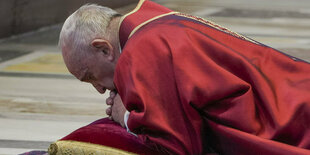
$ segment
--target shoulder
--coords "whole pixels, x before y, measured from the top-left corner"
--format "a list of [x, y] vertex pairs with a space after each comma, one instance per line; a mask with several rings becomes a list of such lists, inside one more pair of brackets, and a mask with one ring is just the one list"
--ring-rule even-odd
[[172, 26], [166, 23], [162, 20], [158, 19], [156, 20], [144, 25], [135, 31], [130, 37], [127, 41], [122, 51], [122, 57], [126, 56], [139, 55], [143, 55], [143, 57], [153, 56], [168, 55], [169, 53], [169, 43], [174, 35], [176, 33], [172, 32], [178, 28], [172, 28], [175, 26]]
[[133, 33], [130, 39], [128, 40], [136, 40], [136, 41], [140, 39], [147, 42], [146, 38], [159, 39], [165, 39], [170, 37], [174, 37], [180, 34], [185, 32], [188, 27], [185, 23], [184, 19], [180, 18], [179, 16], [173, 15], [170, 15], [163, 17], [150, 21], [145, 24], [139, 25]]
[[138, 52], [144, 51], [147, 49], [159, 50], [156, 52], [164, 52], [168, 50], [167, 48], [171, 47], [178, 43], [182, 42], [187, 39], [188, 35], [191, 30], [190, 26], [186, 25], [185, 24], [184, 20], [179, 18], [178, 16], [172, 15], [168, 15], [170, 16], [163, 17], [150, 22], [138, 28], [137, 29], [130, 37], [127, 42], [123, 50], [124, 52], [128, 51], [132, 54]]
[[164, 60], [170, 61], [174, 55], [182, 55], [188, 53], [187, 51], [193, 51], [193, 45], [197, 42], [194, 40], [199, 40], [203, 38], [200, 33], [200, 32], [195, 29], [195, 23], [185, 18], [174, 15], [170, 15], [165, 17], [160, 18], [146, 24], [141, 27], [129, 38], [124, 47], [119, 61], [127, 61], [127, 63], [134, 63], [134, 61], [142, 61], [155, 60], [161, 62]]

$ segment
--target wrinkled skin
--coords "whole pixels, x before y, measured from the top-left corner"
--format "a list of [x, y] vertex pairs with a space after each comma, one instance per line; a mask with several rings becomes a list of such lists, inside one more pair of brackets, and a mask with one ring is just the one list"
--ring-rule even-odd
[[105, 111], [110, 117], [113, 120], [124, 126], [123, 116], [126, 110], [119, 96], [114, 92], [115, 88], [113, 80], [114, 78], [114, 71], [120, 54], [118, 34], [118, 26], [120, 21], [120, 17], [115, 17], [111, 21], [107, 31], [110, 32], [106, 36], [98, 37], [98, 36], [85, 45], [83, 45], [83, 49], [79, 48], [77, 49], [72, 47], [70, 38], [64, 41], [67, 43], [61, 47], [64, 60], [66, 65], [68, 69], [75, 77], [81, 81], [89, 83], [93, 85], [99, 93], [103, 94], [107, 89], [112, 91], [111, 96], [107, 99], [107, 103], [110, 107]]
[[115, 91], [111, 91], [110, 94], [110, 98], [109, 96], [106, 100], [106, 104], [110, 106], [110, 107], [106, 109], [106, 114], [110, 116], [110, 119], [114, 120], [114, 121], [119, 123], [122, 127], [125, 127], [124, 120], [124, 115], [126, 111], [126, 110], [119, 95]]
[[116, 65], [119, 55], [115, 52], [119, 49], [113, 47], [108, 41], [101, 39], [95, 39], [92, 43], [92, 47], [88, 51], [78, 52], [73, 52], [66, 47], [62, 47], [63, 57], [66, 65], [68, 69], [75, 77], [81, 81], [89, 83], [93, 85], [99, 93], [103, 94], [107, 89], [112, 91], [111, 95], [107, 100], [107, 104], [110, 106], [106, 111], [110, 118], [124, 127], [124, 122], [123, 118], [126, 110], [121, 100], [120, 96], [116, 94], [117, 93], [112, 90], [116, 90], [113, 82], [115, 65]]

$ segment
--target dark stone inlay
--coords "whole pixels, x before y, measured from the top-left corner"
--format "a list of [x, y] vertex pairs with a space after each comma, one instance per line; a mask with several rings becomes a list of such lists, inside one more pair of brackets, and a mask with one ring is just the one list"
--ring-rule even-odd
[[15, 148], [32, 149], [42, 149], [47, 150], [49, 146], [52, 142], [42, 141], [34, 141], [18, 140], [0, 140], [0, 148]]
[[14, 58], [30, 53], [30, 52], [21, 51], [5, 50], [0, 50], [0, 63]]
[[293, 11], [286, 11], [268, 10], [254, 10], [244, 9], [240, 10], [240, 9], [227, 8], [219, 12], [214, 13], [207, 16], [211, 16], [230, 17], [241, 17], [260, 18], [301, 18], [310, 18], [310, 14], [306, 13], [299, 12]]
[[65, 79], [76, 79], [75, 77], [71, 75], [59, 74], [52, 74], [36, 73], [32, 73], [16, 72], [0, 72], [0, 76], [17, 77], [33, 77], [44, 78], [48, 78]]

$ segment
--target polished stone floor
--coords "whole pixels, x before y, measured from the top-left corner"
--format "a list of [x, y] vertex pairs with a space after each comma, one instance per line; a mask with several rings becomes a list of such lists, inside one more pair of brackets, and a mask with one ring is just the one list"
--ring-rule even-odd
[[[85, 83], [81, 83], [68, 73], [62, 60], [60, 51], [57, 47], [58, 35], [62, 24], [59, 24], [21, 35], [5, 39], [0, 40], [0, 75], [0, 154], [16, 154], [30, 150], [37, 149], [46, 149], [49, 143], [54, 141], [62, 137], [76, 129], [97, 119], [105, 116], [105, 110], [106, 106], [104, 104], [107, 94], [101, 95], [90, 85]], [[310, 12], [310, 1], [306, 0], [295, 1], [287, 0], [233, 0], [156, 0], [154, 1], [175, 10], [196, 15], [212, 21], [239, 33], [282, 51], [305, 60], [310, 61]], [[134, 8], [134, 4], [118, 9], [121, 13], [125, 13]]]

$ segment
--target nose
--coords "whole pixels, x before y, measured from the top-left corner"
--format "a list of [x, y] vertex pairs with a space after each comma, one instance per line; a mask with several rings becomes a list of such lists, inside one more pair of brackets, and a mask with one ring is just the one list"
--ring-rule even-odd
[[92, 83], [93, 87], [95, 87], [97, 91], [101, 94], [104, 94], [106, 90], [105, 88], [97, 84], [93, 84]]

